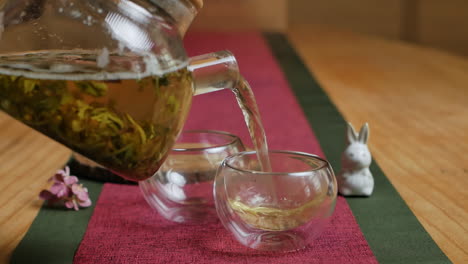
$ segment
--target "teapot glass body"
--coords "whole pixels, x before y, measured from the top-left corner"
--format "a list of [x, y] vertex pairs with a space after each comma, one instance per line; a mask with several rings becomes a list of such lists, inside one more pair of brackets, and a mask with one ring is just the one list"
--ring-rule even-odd
[[22, 122], [123, 177], [132, 180], [142, 180], [152, 176], [160, 167], [180, 132], [190, 107], [192, 97], [197, 89], [207, 91], [226, 88], [238, 79], [237, 64], [230, 53], [219, 53], [198, 57], [191, 60], [187, 57], [181, 39], [183, 28], [165, 9], [149, 1], [107, 0], [11, 0], [5, 1], [0, 10], [0, 109]]

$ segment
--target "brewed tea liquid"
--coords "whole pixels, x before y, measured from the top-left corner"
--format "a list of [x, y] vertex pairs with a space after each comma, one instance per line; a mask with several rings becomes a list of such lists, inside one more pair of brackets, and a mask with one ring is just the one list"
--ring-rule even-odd
[[[100, 61], [97, 54], [79, 53], [42, 53], [20, 54], [9, 57], [0, 57], [0, 109], [17, 119], [87, 157], [110, 169], [121, 176], [133, 180], [142, 180], [151, 176], [157, 171], [174, 142], [182, 127], [189, 109], [192, 95], [192, 83], [190, 71], [183, 67], [159, 74], [144, 69], [146, 63], [136, 58], [115, 55], [111, 56], [114, 67], [104, 73], [96, 63]], [[131, 73], [131, 69], [146, 73], [142, 74]], [[21, 62], [26, 56], [28, 64]]]
[[236, 86], [233, 90], [239, 105], [243, 113], [244, 117], [246, 123], [259, 160], [262, 171], [272, 171], [272, 170], [268, 154], [268, 146], [265, 131], [262, 123], [260, 114], [254, 95], [250, 86], [247, 81], [242, 77], [237, 87]]

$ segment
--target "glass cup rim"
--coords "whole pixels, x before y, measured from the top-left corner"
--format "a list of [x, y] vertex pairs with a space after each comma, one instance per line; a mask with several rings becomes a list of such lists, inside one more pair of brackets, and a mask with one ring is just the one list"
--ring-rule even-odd
[[269, 150], [268, 153], [285, 154], [291, 154], [305, 157], [310, 158], [321, 161], [323, 163], [316, 168], [308, 170], [301, 171], [281, 172], [270, 172], [254, 170], [240, 168], [229, 163], [234, 159], [242, 156], [252, 155], [256, 155], [257, 151], [253, 151], [242, 151], [231, 155], [225, 158], [223, 162], [229, 168], [239, 172], [245, 173], [249, 173], [259, 175], [277, 175], [300, 176], [307, 176], [311, 173], [319, 171], [325, 168], [330, 167], [330, 163], [326, 159], [322, 158], [317, 155], [299, 151], [281, 150]]
[[[173, 151], [177, 152], [190, 151], [196, 151], [213, 150], [219, 148], [224, 148], [231, 145], [235, 145], [238, 141], [242, 146], [243, 144], [239, 137], [231, 133], [223, 131], [204, 129], [198, 129], [194, 130], [185, 130], [180, 133], [181, 134], [202, 134], [217, 135], [221, 135], [226, 136], [230, 138], [230, 140], [227, 140], [226, 143], [222, 144], [214, 144], [210, 146], [206, 147], [184, 148], [180, 148], [174, 147], [170, 150]], [[176, 143], [177, 145], [177, 140]]]

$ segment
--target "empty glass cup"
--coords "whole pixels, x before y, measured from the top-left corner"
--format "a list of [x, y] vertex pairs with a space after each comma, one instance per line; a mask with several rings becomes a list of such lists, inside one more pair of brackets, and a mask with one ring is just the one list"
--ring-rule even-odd
[[333, 213], [336, 201], [337, 187], [335, 176], [329, 163], [325, 160], [313, 155], [299, 152], [283, 151], [270, 151], [269, 156], [272, 167], [272, 172], [261, 171], [256, 152], [252, 151], [234, 154], [224, 160], [216, 176], [214, 190], [216, 209], [219, 217], [225, 228], [229, 230], [239, 242], [248, 247], [260, 250], [273, 251], [293, 251], [306, 247], [321, 232]]
[[200, 221], [210, 218], [216, 219], [216, 215], [213, 198], [213, 181], [217, 170], [224, 159], [228, 156], [239, 152], [245, 150], [241, 141], [237, 136], [223, 132], [207, 130], [192, 130], [182, 132], [176, 144], [163, 164], [157, 173], [147, 180], [139, 182], [139, 186], [147, 202], [164, 217], [169, 220], [177, 222], [185, 222]]

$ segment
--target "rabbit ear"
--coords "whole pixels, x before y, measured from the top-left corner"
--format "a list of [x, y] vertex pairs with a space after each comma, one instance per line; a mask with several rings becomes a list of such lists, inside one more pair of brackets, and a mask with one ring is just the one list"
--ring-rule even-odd
[[357, 141], [358, 137], [358, 136], [356, 132], [351, 123], [348, 122], [347, 125], [347, 139], [348, 143], [352, 143]]
[[368, 123], [365, 123], [361, 128], [360, 132], [359, 133], [359, 142], [364, 143], [362, 144], [367, 144], [369, 135], [369, 128]]

